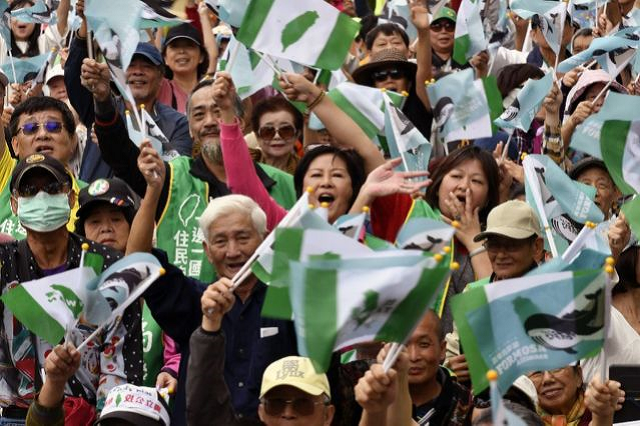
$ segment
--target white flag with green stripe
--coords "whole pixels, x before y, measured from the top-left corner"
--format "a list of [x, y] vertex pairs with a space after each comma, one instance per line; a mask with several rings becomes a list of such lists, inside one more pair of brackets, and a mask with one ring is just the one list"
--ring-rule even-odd
[[361, 25], [322, 0], [252, 0], [247, 9], [236, 38], [247, 46], [274, 56], [288, 59], [303, 64], [331, 70], [340, 68], [346, 57], [351, 44]]
[[277, 229], [274, 246], [273, 269], [270, 284], [263, 307], [262, 315], [284, 319], [290, 319], [292, 313], [289, 298], [289, 287], [291, 280], [291, 272], [289, 266], [290, 260], [301, 261], [306, 261], [312, 256], [330, 253], [345, 258], [369, 255], [374, 251], [356, 240], [343, 234], [337, 229], [327, 224], [328, 228], [324, 228], [315, 223], [311, 223], [310, 219], [319, 216], [314, 212], [308, 212], [300, 218], [299, 222], [291, 227]]
[[604, 122], [601, 130], [600, 141], [602, 158], [605, 163], [610, 174], [617, 186], [624, 194], [629, 194], [640, 193], [640, 121], [609, 120]]
[[218, 70], [226, 70], [231, 55], [235, 55], [235, 61], [231, 69], [230, 74], [236, 89], [237, 94], [241, 99], [245, 99], [263, 88], [271, 85], [273, 81], [275, 73], [255, 52], [240, 43], [232, 34], [224, 54], [218, 64]]
[[453, 59], [458, 63], [463, 64], [476, 54], [487, 48], [488, 43], [485, 37], [484, 30], [480, 14], [482, 5], [481, 0], [463, 0], [458, 11], [456, 22], [454, 38]]
[[418, 251], [393, 251], [372, 253], [365, 257], [354, 259], [339, 259], [329, 256], [315, 258], [307, 262], [291, 262], [292, 277], [290, 291], [299, 351], [301, 355], [310, 357], [319, 369], [326, 371], [333, 351], [355, 344], [373, 341], [404, 342], [430, 306], [439, 289], [449, 275], [449, 268], [443, 264], [437, 264], [433, 258], [424, 256]]
[[[373, 139], [378, 135], [384, 135], [385, 119], [385, 102], [384, 97], [385, 93], [398, 108], [402, 108], [406, 98], [401, 94], [395, 92], [389, 91], [384, 92], [379, 89], [360, 85], [350, 82], [344, 82], [326, 93], [339, 108], [352, 118], [356, 124], [360, 127], [369, 138]], [[309, 128], [313, 130], [320, 130], [325, 127], [320, 121], [315, 114], [311, 114], [310, 119]]]
[[63, 337], [67, 328], [73, 326], [85, 309], [89, 304], [89, 294], [86, 285], [97, 276], [92, 267], [82, 267], [20, 284], [8, 291], [0, 297], [6, 308], [10, 310], [16, 318], [32, 332], [53, 345], [58, 344]]

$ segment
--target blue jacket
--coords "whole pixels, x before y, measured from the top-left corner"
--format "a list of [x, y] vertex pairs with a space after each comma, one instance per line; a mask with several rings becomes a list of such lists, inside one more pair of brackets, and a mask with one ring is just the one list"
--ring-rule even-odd
[[[245, 417], [257, 417], [257, 410], [259, 402], [259, 393], [263, 372], [270, 363], [285, 356], [297, 355], [297, 347], [293, 322], [261, 317], [261, 311], [267, 288], [264, 283], [258, 282], [250, 296], [243, 304], [236, 295], [236, 302], [231, 310], [223, 319], [222, 328], [227, 340], [225, 351], [225, 378], [236, 414]], [[182, 356], [179, 371], [178, 388], [172, 418], [172, 425], [186, 425], [185, 409], [186, 405], [185, 390], [190, 336], [201, 324], [202, 317], [200, 300], [202, 294], [208, 285], [184, 275], [180, 269], [168, 263], [166, 253], [154, 249], [154, 253], [167, 271], [144, 294], [145, 300], [154, 318], [165, 332], [178, 344]]]

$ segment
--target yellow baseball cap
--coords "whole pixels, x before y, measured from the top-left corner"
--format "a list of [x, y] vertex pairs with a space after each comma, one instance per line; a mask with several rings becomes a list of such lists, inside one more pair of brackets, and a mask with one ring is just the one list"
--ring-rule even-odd
[[278, 360], [270, 364], [264, 372], [260, 392], [260, 399], [272, 389], [276, 387], [285, 385], [294, 387], [314, 396], [318, 396], [324, 393], [331, 398], [329, 382], [326, 375], [316, 373], [314, 366], [309, 358], [294, 356], [289, 356]]

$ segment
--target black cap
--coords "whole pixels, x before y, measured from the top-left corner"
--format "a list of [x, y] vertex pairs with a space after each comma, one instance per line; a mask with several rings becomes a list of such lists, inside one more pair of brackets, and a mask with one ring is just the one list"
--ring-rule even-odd
[[40, 168], [49, 172], [54, 179], [63, 184], [66, 183], [71, 184], [73, 180], [72, 176], [62, 163], [51, 156], [35, 153], [20, 161], [16, 166], [12, 174], [10, 185], [10, 189], [12, 192], [17, 188], [18, 188], [22, 179], [26, 173], [35, 168]]
[[588, 169], [595, 167], [604, 170], [608, 174], [610, 174], [603, 160], [593, 157], [589, 156], [580, 160], [574, 165], [569, 174], [570, 177], [575, 180], [579, 177], [581, 173]]
[[172, 42], [177, 39], [181, 38], [185, 38], [190, 40], [200, 47], [202, 47], [203, 43], [202, 38], [198, 30], [192, 25], [188, 23], [185, 23], [172, 27], [168, 32], [165, 40], [163, 44], [163, 50]]
[[105, 202], [117, 207], [127, 210], [130, 209], [135, 213], [138, 207], [138, 197], [132, 189], [121, 179], [115, 177], [110, 179], [98, 179], [80, 191], [78, 200], [79, 202], [79, 208], [76, 214], [79, 220], [84, 220], [91, 209], [91, 206], [97, 202]]

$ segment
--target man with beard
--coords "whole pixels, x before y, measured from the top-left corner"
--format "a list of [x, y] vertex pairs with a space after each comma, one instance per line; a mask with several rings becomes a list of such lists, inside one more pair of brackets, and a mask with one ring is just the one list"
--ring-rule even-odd
[[[202, 249], [203, 236], [198, 225], [198, 220], [205, 209], [210, 199], [231, 194], [227, 185], [219, 139], [220, 131], [219, 127], [220, 111], [213, 98], [213, 79], [198, 83], [192, 91], [187, 103], [187, 112], [190, 134], [195, 144], [201, 147], [201, 153], [195, 158], [181, 156], [165, 163], [166, 175], [156, 214], [158, 248], [165, 250], [171, 263], [179, 267], [187, 275], [210, 283], [215, 274]], [[96, 113], [96, 132], [103, 158], [112, 167], [115, 174], [129, 184], [134, 191], [142, 196], [145, 192], [146, 182], [137, 165], [140, 150], [129, 138], [123, 117], [118, 112], [110, 92], [106, 65], [93, 62], [85, 62], [82, 72], [91, 77], [83, 78], [83, 83], [93, 93]], [[291, 207], [296, 199], [291, 176], [270, 166], [255, 163], [256, 171], [262, 182], [276, 202], [286, 208]], [[237, 102], [238, 116], [242, 117], [241, 104]]]

